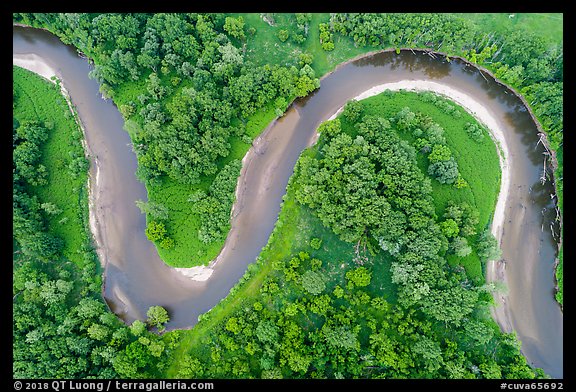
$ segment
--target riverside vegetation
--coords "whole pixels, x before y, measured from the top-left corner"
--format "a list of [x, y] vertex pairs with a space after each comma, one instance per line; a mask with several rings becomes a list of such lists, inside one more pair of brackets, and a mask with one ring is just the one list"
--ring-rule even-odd
[[[451, 105], [430, 95], [417, 99], [395, 94], [379, 112], [370, 112], [370, 100], [357, 107], [365, 115], [327, 124], [317, 147], [304, 154], [291, 181], [278, 224], [267, 247], [235, 289], [192, 330], [156, 335], [147, 331], [143, 322], [125, 328], [106, 309], [100, 297], [100, 277], [97, 261], [87, 242], [86, 207], [65, 212], [72, 203], [41, 198], [42, 173], [18, 188], [39, 199], [25, 214], [35, 228], [15, 235], [15, 307], [21, 301], [27, 312], [15, 313], [15, 374], [24, 377], [85, 377], [91, 375], [130, 377], [279, 377], [494, 377], [527, 378], [542, 374], [529, 368], [519, 352], [516, 338], [501, 334], [485, 313], [489, 295], [482, 287], [482, 261], [493, 249], [488, 238], [481, 241], [495, 198], [480, 197], [473, 166], [462, 159], [465, 146], [491, 145], [478, 126], [462, 124], [472, 137], [464, 143], [450, 136], [450, 120], [434, 117], [434, 108]], [[254, 137], [296, 97], [304, 96], [319, 86], [318, 77], [348, 58], [373, 50], [400, 47], [426, 48], [464, 57], [487, 68], [524, 95], [544, 128], [559, 163], [555, 173], [558, 203], [562, 207], [562, 96], [563, 64], [561, 40], [545, 39], [524, 29], [490, 31], [460, 16], [441, 14], [14, 14], [14, 21], [48, 29], [86, 54], [96, 64], [92, 76], [100, 80], [102, 94], [113, 99], [125, 119], [139, 162], [138, 176], [146, 183], [150, 202], [140, 207], [147, 213], [148, 229], [162, 259], [173, 266], [187, 267], [206, 263], [217, 255], [225, 239], [239, 164]], [[316, 165], [328, 174], [331, 162], [325, 156], [333, 142], [333, 159], [345, 161], [349, 172], [339, 180], [364, 184], [365, 193], [355, 195], [360, 203], [380, 202], [363, 224], [359, 214], [347, 226], [338, 203], [314, 204], [301, 190], [303, 186], [320, 193], [325, 179], [305, 175]], [[14, 149], [24, 143], [25, 155], [35, 148], [42, 157], [23, 158], [19, 171], [55, 174], [74, 167], [81, 173], [76, 189], [84, 189], [86, 166], [78, 139], [75, 152], [52, 164], [57, 158], [23, 136], [14, 136]], [[394, 184], [394, 176], [382, 172], [380, 159], [401, 159], [411, 168], [414, 178], [434, 177], [405, 192], [420, 199], [408, 212], [394, 193], [367, 201], [386, 184]], [[420, 258], [397, 253], [407, 245], [386, 237], [387, 226], [378, 227], [373, 218], [386, 211], [398, 219], [397, 232], [418, 230], [418, 221], [432, 224], [429, 252]], [[15, 134], [25, 120], [40, 122], [32, 127], [49, 128], [54, 121], [38, 115], [16, 116], [25, 96], [15, 79]], [[28, 274], [46, 282], [46, 292], [61, 290], [58, 303], [43, 300], [38, 288], [26, 296]], [[427, 129], [412, 127], [428, 115], [445, 131], [445, 143], [430, 142]], [[84, 240], [68, 237], [64, 228], [80, 210], [84, 216]], [[358, 141], [348, 153], [364, 155], [354, 168], [334, 147], [345, 139]], [[65, 351], [41, 337], [57, 335], [56, 329], [63, 334], [57, 341], [78, 341], [79, 348]], [[52, 265], [79, 250], [86, 256], [60, 270]], [[76, 307], [88, 300], [99, 311], [80, 313]], [[161, 326], [166, 315], [153, 312], [148, 324]], [[30, 366], [41, 358], [51, 362], [35, 373]], [[453, 293], [461, 300], [452, 306], [439, 306]], [[379, 159], [370, 154], [377, 148], [395, 152]], [[415, 306], [414, 299], [431, 293], [426, 306]], [[385, 146], [375, 135], [398, 135]], [[42, 330], [23, 320], [46, 320]], [[42, 342], [41, 349], [27, 347], [28, 334], [31, 342]], [[59, 279], [70, 284], [57, 283], [59, 271], [72, 271]], [[88, 358], [73, 366], [72, 355]], [[37, 133], [24, 127], [19, 135]], [[430, 188], [442, 191], [431, 198]], [[430, 260], [441, 260], [432, 270]]]
[[[135, 372], [150, 360], [159, 363], [169, 357], [170, 343], [147, 329], [162, 326], [167, 320], [157, 307], [150, 310], [148, 320], [138, 321], [128, 327], [108, 310], [101, 296], [102, 281], [100, 264], [92, 245], [88, 219], [87, 161], [81, 142], [83, 135], [58, 86], [24, 69], [13, 67], [13, 233], [14, 243], [13, 268], [13, 377], [19, 378], [95, 378], [133, 377], [144, 374]], [[148, 376], [160, 376], [159, 369], [156, 365]]]
[[[278, 223], [258, 260], [230, 295], [201, 319], [195, 330], [178, 332], [184, 336], [167, 376], [174, 377], [350, 378], [529, 378], [544, 375], [529, 368], [512, 334], [502, 334], [488, 313], [493, 288], [482, 280], [482, 264], [498, 254], [497, 244], [486, 229], [499, 187], [496, 148], [485, 131], [463, 109], [429, 93], [400, 93], [386, 93], [359, 102], [351, 101], [339, 117], [321, 125], [319, 143], [302, 154], [289, 185]], [[484, 178], [496, 179], [489, 188], [482, 188], [480, 181], [467, 184], [468, 165], [483, 159], [489, 163]], [[429, 169], [432, 164], [452, 160], [461, 172], [451, 173], [448, 182]], [[463, 130], [472, 125], [479, 128], [482, 141], [475, 141]], [[446, 259], [457, 255], [469, 256], [465, 268]], [[452, 148], [466, 143], [467, 153], [452, 157]], [[447, 117], [453, 119], [444, 129], [437, 121]], [[432, 154], [444, 146], [442, 158]]]

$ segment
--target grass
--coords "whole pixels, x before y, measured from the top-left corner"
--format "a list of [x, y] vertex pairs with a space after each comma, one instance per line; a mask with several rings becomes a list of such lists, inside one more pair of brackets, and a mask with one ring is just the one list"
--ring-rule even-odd
[[[458, 164], [460, 173], [469, 184], [468, 188], [458, 189], [450, 185], [444, 185], [435, 180], [432, 181], [434, 203], [437, 216], [442, 217], [449, 200], [468, 203], [479, 211], [479, 223], [477, 227], [477, 233], [481, 232], [491, 221], [499, 190], [501, 172], [496, 147], [488, 135], [479, 143], [473, 141], [464, 130], [465, 123], [476, 121], [466, 110], [451, 102], [461, 114], [459, 119], [445, 113], [433, 103], [425, 102], [422, 98], [422, 94], [411, 92], [397, 92], [392, 94], [382, 94], [363, 100], [364, 114], [378, 115], [388, 118], [393, 116], [404, 107], [409, 106], [413, 112], [422, 112], [427, 114], [444, 129], [447, 142]], [[483, 280], [481, 262], [474, 252], [463, 258], [459, 258], [453, 255], [446, 257], [451, 265], [461, 264], [466, 270], [468, 276], [473, 280]], [[427, 172], [427, 159], [422, 154], [418, 154], [418, 164], [423, 172]], [[399, 135], [409, 142], [413, 142], [413, 137], [405, 132]], [[443, 101], [450, 101], [440, 98]]]
[[[13, 115], [18, 121], [29, 120], [36, 120], [44, 123], [51, 122], [53, 126], [46, 143], [41, 147], [42, 156], [41, 163], [48, 169], [47, 185], [31, 187], [31, 192], [37, 196], [43, 202], [52, 202], [62, 210], [61, 214], [47, 216], [47, 231], [65, 240], [63, 255], [72, 261], [78, 258], [78, 251], [85, 239], [85, 232], [87, 189], [87, 173], [82, 174], [75, 178], [70, 175], [67, 166], [71, 160], [70, 153], [85, 156], [81, 142], [83, 136], [60, 91], [59, 87], [27, 70], [13, 66], [13, 85], [18, 97]], [[64, 219], [66, 223], [58, 223]]]
[[473, 22], [485, 31], [505, 32], [507, 28], [522, 29], [536, 33], [545, 39], [555, 43], [560, 43], [563, 39], [563, 13], [466, 13], [458, 13], [457, 15]]
[[314, 57], [312, 65], [317, 77], [324, 75], [335, 68], [339, 64], [358, 55], [372, 50], [374, 48], [356, 48], [352, 40], [340, 35], [334, 35], [335, 50], [327, 52], [322, 49], [319, 38], [319, 23], [329, 23], [330, 13], [312, 13], [309, 25], [308, 36], [303, 44], [297, 44], [290, 38], [283, 44], [277, 36], [279, 30], [286, 29], [291, 37], [297, 32], [296, 19], [293, 14], [279, 13], [274, 13], [275, 25], [271, 26], [263, 20], [259, 13], [241, 13], [232, 16], [242, 16], [246, 24], [245, 28], [254, 27], [257, 31], [248, 44], [246, 52], [248, 59], [260, 65], [271, 63], [283, 65], [298, 65], [298, 54], [304, 52], [312, 53]]
[[213, 243], [207, 246], [199, 240], [197, 233], [201, 223], [199, 214], [195, 213], [192, 207], [192, 203], [187, 201], [191, 193], [198, 189], [207, 190], [212, 179], [204, 179], [199, 185], [188, 185], [177, 182], [167, 177], [163, 177], [159, 185], [148, 186], [148, 199], [162, 204], [168, 209], [169, 214], [166, 224], [168, 236], [175, 240], [176, 246], [170, 249], [157, 248], [160, 258], [170, 265], [177, 267], [189, 267], [206, 264], [218, 254], [223, 244]]

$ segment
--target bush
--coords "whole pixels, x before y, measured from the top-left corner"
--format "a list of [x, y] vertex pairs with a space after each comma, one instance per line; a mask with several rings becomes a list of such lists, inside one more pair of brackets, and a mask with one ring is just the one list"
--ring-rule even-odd
[[287, 30], [283, 29], [282, 29], [278, 31], [277, 35], [281, 42], [285, 42], [289, 37], [289, 33]]
[[150, 221], [147, 226], [145, 233], [149, 240], [154, 242], [163, 240], [165, 237], [167, 232], [164, 223], [155, 221]]
[[166, 249], [170, 249], [174, 247], [175, 246], [175, 242], [172, 238], [166, 237], [160, 241], [160, 247]]
[[428, 174], [436, 179], [443, 184], [453, 184], [457, 179], [459, 175], [458, 166], [456, 162], [452, 156], [449, 160], [445, 161], [441, 161], [430, 164], [428, 170]]
[[441, 230], [444, 235], [449, 238], [456, 237], [459, 233], [459, 229], [458, 224], [454, 220], [449, 218], [439, 224]]
[[324, 134], [329, 138], [331, 138], [341, 132], [341, 124], [339, 119], [333, 119], [335, 120], [326, 121], [321, 124], [318, 128], [317, 132], [323, 134]]
[[477, 142], [481, 142], [483, 140], [484, 136], [484, 129], [477, 124], [467, 123], [465, 127], [466, 132], [473, 140]]
[[302, 277], [302, 284], [305, 290], [310, 294], [317, 295], [323, 292], [326, 288], [326, 284], [323, 276], [319, 272], [311, 271], [306, 271]]
[[501, 250], [496, 239], [492, 234], [489, 229], [487, 229], [479, 236], [477, 244], [477, 253], [482, 261], [497, 260], [501, 257]]
[[322, 242], [323, 241], [319, 238], [312, 238], [310, 241], [310, 246], [315, 250], [319, 250], [321, 246]]

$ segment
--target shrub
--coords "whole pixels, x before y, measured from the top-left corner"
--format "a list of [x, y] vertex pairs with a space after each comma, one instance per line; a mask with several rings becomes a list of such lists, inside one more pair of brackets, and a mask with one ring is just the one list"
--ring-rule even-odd
[[282, 29], [278, 31], [277, 35], [281, 42], [285, 42], [289, 37], [289, 33], [287, 30], [283, 29]]
[[145, 233], [147, 237], [150, 241], [160, 241], [164, 239], [166, 235], [166, 229], [164, 223], [155, 221], [150, 221], [146, 228]]
[[496, 239], [492, 234], [489, 229], [487, 229], [479, 236], [477, 244], [477, 253], [481, 260], [485, 261], [494, 260], [498, 260], [501, 256], [501, 251], [499, 247], [498, 243]]
[[326, 288], [326, 284], [323, 276], [319, 272], [311, 271], [306, 271], [302, 277], [302, 284], [305, 290], [310, 294], [317, 295], [323, 292]]
[[312, 238], [310, 241], [310, 246], [315, 250], [319, 250], [321, 246], [322, 242], [323, 241], [319, 238]]
[[450, 158], [449, 160], [445, 161], [441, 161], [430, 164], [428, 168], [428, 174], [436, 179], [443, 184], [453, 184], [457, 179], [459, 175], [458, 166], [454, 158]]

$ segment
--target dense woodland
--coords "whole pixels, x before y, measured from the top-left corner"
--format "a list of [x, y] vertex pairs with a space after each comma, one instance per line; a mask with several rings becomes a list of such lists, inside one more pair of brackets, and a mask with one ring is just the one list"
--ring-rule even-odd
[[[489, 315], [492, 286], [470, 280], [462, 268], [449, 265], [445, 257], [450, 254], [468, 255], [472, 250], [467, 241], [474, 239], [474, 250], [484, 262], [499, 256], [497, 243], [487, 230], [478, 231], [478, 212], [468, 204], [450, 203], [442, 216], [436, 216], [431, 181], [444, 181], [436, 173], [421, 170], [416, 157], [423, 156], [429, 165], [453, 159], [443, 137], [443, 128], [425, 114], [404, 108], [389, 118], [363, 114], [362, 104], [351, 100], [341, 117], [321, 125], [318, 145], [301, 156], [289, 185], [282, 213], [272, 238], [260, 257], [259, 266], [248, 273], [255, 277], [268, 267], [257, 293], [232, 311], [172, 366], [176, 377], [201, 377], [330, 378], [533, 378], [543, 374], [528, 367], [513, 335], [502, 334]], [[353, 257], [340, 262], [321, 252], [328, 237], [299, 237], [301, 242], [291, 248], [301, 250], [280, 258], [276, 253], [290, 237], [290, 215], [294, 213], [303, 215], [314, 214], [325, 228], [355, 251]], [[390, 262], [392, 289], [376, 271], [382, 257]], [[458, 192], [463, 188], [454, 182], [444, 185]], [[201, 321], [207, 321], [218, 316], [210, 311]], [[310, 223], [296, 226], [307, 232]], [[420, 138], [410, 138], [409, 133], [417, 133]], [[332, 251], [332, 257], [344, 256]]]
[[[168, 317], [161, 309], [153, 309], [148, 319], [126, 327], [106, 309], [101, 297], [99, 264], [90, 245], [85, 202], [76, 206], [85, 237], [72, 253], [66, 233], [54, 235], [60, 207], [44, 197], [41, 188], [50, 185], [50, 172], [85, 178], [87, 166], [79, 141], [65, 148], [63, 161], [50, 170], [50, 155], [41, 153], [56, 122], [34, 112], [18, 113], [30, 96], [15, 86], [13, 143], [14, 155], [14, 377], [24, 377], [186, 377], [312, 377], [531, 378], [542, 373], [529, 369], [514, 336], [503, 335], [485, 317], [491, 290], [450, 265], [445, 259], [476, 254], [483, 260], [495, 256], [494, 240], [476, 228], [476, 211], [469, 205], [454, 202], [440, 218], [433, 209], [430, 183], [435, 182], [460, 190], [467, 186], [439, 125], [408, 107], [391, 117], [363, 116], [360, 103], [351, 102], [339, 120], [324, 124], [317, 152], [304, 154], [292, 179], [288, 199], [299, 208], [306, 208], [343, 242], [388, 257], [391, 278], [398, 292], [386, 298], [370, 284], [378, 279], [373, 268], [348, 260], [348, 273], [326, 280], [324, 271], [338, 261], [310, 256], [326, 239], [311, 237], [309, 250], [274, 259], [259, 258], [257, 269], [271, 273], [258, 288], [256, 295], [216, 324], [214, 330], [200, 337], [204, 347], [197, 353], [187, 352], [187, 331], [158, 335], [146, 329], [162, 328]], [[526, 31], [486, 32], [467, 20], [449, 14], [332, 14], [320, 23], [311, 14], [264, 15], [278, 46], [297, 47], [280, 61], [273, 56], [253, 60], [263, 31], [248, 23], [249, 15], [199, 14], [14, 14], [14, 21], [48, 29], [88, 56], [94, 67], [91, 76], [100, 82], [103, 95], [113, 99], [124, 117], [138, 158], [138, 176], [150, 190], [161, 189], [168, 181], [181, 187], [197, 222], [192, 231], [200, 255], [209, 244], [217, 249], [226, 236], [242, 154], [266, 124], [264, 113], [280, 116], [294, 98], [306, 96], [319, 86], [320, 61], [347, 45], [359, 51], [406, 47], [425, 48], [464, 57], [487, 68], [526, 97], [547, 134], [560, 163], [555, 175], [559, 202], [562, 206], [563, 50]], [[178, 213], [154, 198], [139, 205], [148, 218], [147, 236], [161, 249], [179, 250], [184, 244], [170, 228]], [[472, 143], [481, 141], [485, 131], [473, 123], [465, 129]], [[253, 267], [239, 284], [239, 288], [255, 274]], [[415, 166], [418, 159], [427, 161], [425, 172]], [[410, 134], [413, 144], [397, 135]], [[67, 107], [62, 105], [62, 116], [69, 116]]]

